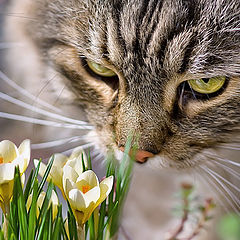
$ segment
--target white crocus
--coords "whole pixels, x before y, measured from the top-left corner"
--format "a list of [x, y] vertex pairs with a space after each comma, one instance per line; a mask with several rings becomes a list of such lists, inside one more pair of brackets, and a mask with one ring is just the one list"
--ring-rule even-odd
[[96, 207], [102, 203], [107, 197], [111, 191], [113, 184], [113, 175], [105, 179], [99, 184], [96, 174], [92, 170], [88, 170], [82, 173], [81, 171], [79, 172], [71, 166], [68, 162], [63, 169], [63, 186], [65, 194], [72, 208], [74, 214], [79, 225], [83, 225], [89, 218]]
[[[52, 194], [49, 203], [49, 207], [51, 203], [52, 205], [52, 213], [53, 219], [55, 219], [57, 215], [59, 202], [58, 199], [57, 195], [56, 195], [55, 191], [52, 191]], [[41, 192], [37, 200], [37, 204], [36, 215], [38, 219], [39, 213], [39, 209], [41, 209], [45, 198], [46, 194], [45, 192]], [[29, 195], [27, 202], [27, 209], [29, 210], [32, 203], [32, 195], [33, 194]]]
[[29, 140], [25, 140], [21, 143], [19, 147], [17, 148], [15, 144], [8, 140], [5, 140], [0, 142], [0, 205], [4, 212], [6, 211], [6, 206], [9, 205], [10, 200], [12, 196], [13, 191], [14, 177], [15, 167], [19, 165], [19, 170], [21, 175], [21, 179], [23, 183], [24, 181], [24, 176], [23, 174], [28, 166], [30, 158], [30, 142]]
[[[47, 179], [48, 182], [52, 179], [53, 184], [57, 186], [62, 192], [64, 196], [64, 194], [62, 182], [63, 168], [67, 162], [78, 171], [81, 172], [83, 171], [82, 160], [82, 156], [86, 167], [87, 165], [87, 159], [86, 155], [81, 147], [77, 147], [72, 153], [70, 157], [65, 156], [65, 155], [57, 153], [58, 154], [54, 154], [54, 161]], [[39, 175], [43, 176], [46, 170], [47, 166], [47, 165], [41, 162], [40, 164]], [[36, 168], [39, 162], [38, 160], [34, 160], [34, 164]]]

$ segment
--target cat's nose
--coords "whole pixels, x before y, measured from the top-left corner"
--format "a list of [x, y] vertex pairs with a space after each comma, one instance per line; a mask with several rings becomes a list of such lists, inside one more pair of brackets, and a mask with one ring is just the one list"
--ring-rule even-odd
[[[145, 163], [148, 159], [149, 157], [153, 157], [155, 155], [152, 153], [147, 151], [141, 150], [137, 150], [136, 153], [135, 158], [137, 162], [141, 163]], [[124, 147], [120, 147], [120, 150], [124, 152]], [[131, 151], [130, 149], [130, 153], [131, 155]]]

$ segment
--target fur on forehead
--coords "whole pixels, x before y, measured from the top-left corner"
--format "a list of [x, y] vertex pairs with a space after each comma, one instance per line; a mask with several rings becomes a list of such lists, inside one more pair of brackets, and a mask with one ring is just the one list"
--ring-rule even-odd
[[[69, 1], [54, 0], [54, 1], [45, 0], [38, 3], [42, 5], [37, 12], [37, 14], [41, 20], [39, 24], [45, 28], [39, 27], [39, 32], [37, 37], [42, 42], [51, 38], [75, 46], [80, 55], [101, 63], [101, 59], [105, 57], [121, 68], [121, 64], [128, 59], [135, 58], [144, 58], [146, 66], [152, 61], [147, 58], [152, 58], [155, 63], [160, 63], [164, 61], [165, 52], [169, 56], [165, 58], [165, 66], [179, 65], [186, 51], [190, 48], [193, 48], [189, 52], [189, 64], [188, 68], [191, 73], [202, 73], [212, 75], [223, 75], [238, 76], [240, 72], [239, 62], [240, 62], [239, 50], [240, 46], [240, 33], [239, 29], [240, 23], [240, 2], [222, 0], [216, 1], [197, 0], [193, 1], [178, 1], [174, 0], [166, 1], [145, 1], [141, 0], [115, 1], [92, 1], [88, 0], [82, 1], [73, 0]], [[179, 56], [174, 55], [173, 52], [177, 52]], [[36, 28], [35, 23], [32, 27]], [[162, 68], [161, 63], [158, 67]], [[179, 46], [183, 46], [181, 50]]]

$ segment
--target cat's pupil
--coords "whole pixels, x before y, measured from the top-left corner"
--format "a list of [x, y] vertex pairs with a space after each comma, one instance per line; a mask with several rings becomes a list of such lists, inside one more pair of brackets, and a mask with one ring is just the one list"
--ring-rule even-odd
[[209, 78], [202, 78], [202, 80], [206, 83], [210, 82], [209, 81]]

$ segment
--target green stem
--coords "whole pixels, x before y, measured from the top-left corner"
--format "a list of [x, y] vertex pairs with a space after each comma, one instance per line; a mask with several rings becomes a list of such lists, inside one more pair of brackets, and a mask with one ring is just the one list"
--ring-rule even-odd
[[4, 238], [7, 239], [8, 239], [8, 224], [9, 224], [7, 216], [8, 217], [9, 217], [10, 209], [10, 203], [8, 202], [9, 203], [5, 203], [4, 206], [4, 221], [3, 226]]

